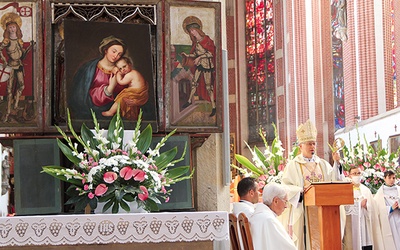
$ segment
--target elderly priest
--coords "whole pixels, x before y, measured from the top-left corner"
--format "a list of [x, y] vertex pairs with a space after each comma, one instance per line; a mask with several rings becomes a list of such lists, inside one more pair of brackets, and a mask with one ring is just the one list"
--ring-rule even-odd
[[287, 195], [286, 191], [282, 185], [273, 182], [265, 186], [263, 192], [263, 203], [258, 203], [253, 214], [249, 220], [253, 242], [254, 250], [273, 250], [277, 249], [286, 250], [295, 250], [297, 249], [293, 241], [280, 222], [276, 217], [282, 214], [287, 205]]

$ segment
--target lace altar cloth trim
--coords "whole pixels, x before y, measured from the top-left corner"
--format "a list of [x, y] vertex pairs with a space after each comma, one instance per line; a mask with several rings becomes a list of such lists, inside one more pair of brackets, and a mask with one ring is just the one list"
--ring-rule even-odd
[[201, 241], [228, 240], [229, 236], [228, 213], [220, 211], [211, 211], [209, 212], [192, 212], [125, 214], [111, 214], [105, 215], [101, 214], [81, 215], [32, 216], [28, 216], [4, 217], [0, 218], [0, 246], [45, 245], [65, 245], [88, 244], [127, 243], [169, 242], [184, 241]]

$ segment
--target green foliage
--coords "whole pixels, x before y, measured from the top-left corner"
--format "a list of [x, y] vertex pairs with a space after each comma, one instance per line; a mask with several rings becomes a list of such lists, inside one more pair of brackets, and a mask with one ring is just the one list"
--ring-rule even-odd
[[75, 165], [72, 169], [59, 166], [43, 166], [43, 172], [48, 174], [65, 182], [72, 183], [67, 193], [70, 198], [66, 204], [74, 204], [77, 212], [82, 210], [89, 204], [93, 209], [97, 207], [98, 202], [105, 202], [103, 212], [110, 208], [114, 214], [121, 208], [129, 212], [128, 202], [136, 201], [140, 206], [149, 211], [159, 211], [158, 206], [161, 202], [160, 198], [168, 201], [171, 190], [167, 190], [170, 185], [193, 177], [194, 170], [190, 172], [190, 166], [185, 166], [173, 168], [175, 164], [183, 160], [186, 150], [186, 145], [180, 158], [175, 159], [178, 152], [177, 147], [161, 153], [161, 149], [169, 138], [174, 134], [175, 130], [166, 135], [154, 149], [150, 148], [152, 140], [152, 128], [149, 124], [144, 130], [140, 131], [142, 115], [141, 111], [131, 140], [124, 144], [123, 140], [124, 132], [123, 123], [118, 109], [117, 114], [111, 119], [107, 133], [102, 130], [93, 111], [94, 131], [90, 130], [84, 123], [81, 127], [80, 136], [75, 132], [71, 124], [70, 115], [68, 111], [68, 127], [76, 141], [84, 148], [83, 152], [78, 151], [78, 144], [74, 144], [69, 136], [58, 127], [58, 131], [62, 134], [65, 142], [57, 139], [58, 146], [66, 157]]

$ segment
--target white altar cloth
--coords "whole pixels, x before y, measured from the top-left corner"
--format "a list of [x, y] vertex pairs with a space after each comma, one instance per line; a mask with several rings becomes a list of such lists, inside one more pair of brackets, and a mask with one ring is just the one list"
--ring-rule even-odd
[[0, 246], [46, 245], [102, 244], [119, 243], [148, 243], [188, 241], [213, 241], [228, 240], [229, 236], [228, 213], [221, 211], [209, 211], [203, 212], [150, 213], [130, 214], [87, 214], [65, 215], [41, 216], [27, 216], [5, 217], [0, 218]]

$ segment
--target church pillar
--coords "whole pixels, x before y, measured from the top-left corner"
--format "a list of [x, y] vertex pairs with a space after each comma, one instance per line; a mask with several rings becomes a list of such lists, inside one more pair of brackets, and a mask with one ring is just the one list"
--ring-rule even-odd
[[[277, 61], [276, 73], [278, 77], [277, 87], [278, 101], [278, 119], [283, 112], [287, 130], [286, 135], [287, 148], [291, 148], [291, 144], [296, 140], [295, 133], [297, 126], [309, 119], [315, 123], [319, 133], [317, 138], [319, 157], [329, 158], [329, 150], [326, 145], [332, 142], [335, 128], [334, 115], [332, 74], [331, 17], [330, 1], [308, 0], [276, 0], [275, 5], [275, 16], [276, 28], [281, 27], [282, 32], [276, 32], [276, 52], [282, 51], [282, 58], [278, 57], [281, 53], [277, 53], [276, 61]], [[285, 109], [279, 108], [282, 99]], [[279, 70], [284, 71], [283, 75], [279, 74]], [[279, 83], [280, 78], [285, 84]], [[279, 91], [282, 85], [284, 91]], [[280, 99], [281, 95], [285, 98]]]
[[194, 150], [192, 159], [193, 158], [196, 176], [195, 177], [195, 196], [196, 202], [195, 206], [198, 211], [230, 211], [230, 201], [229, 184], [227, 187], [223, 181], [223, 173], [224, 169], [223, 164], [223, 147], [222, 134], [211, 134], [204, 142], [201, 146]]

